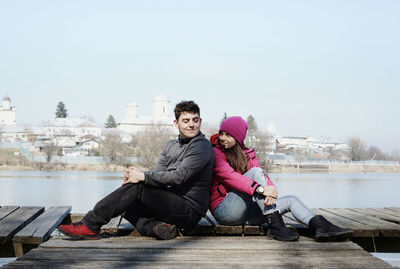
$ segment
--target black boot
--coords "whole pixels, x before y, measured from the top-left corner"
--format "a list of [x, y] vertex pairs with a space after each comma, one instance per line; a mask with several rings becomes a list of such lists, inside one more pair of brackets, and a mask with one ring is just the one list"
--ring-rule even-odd
[[274, 212], [265, 216], [267, 221], [268, 227], [267, 236], [274, 239], [281, 241], [294, 241], [298, 239], [299, 237], [297, 232], [293, 230], [288, 229], [283, 221], [282, 217], [278, 210]]
[[162, 240], [167, 240], [175, 238], [177, 235], [177, 229], [176, 225], [171, 225], [163, 222], [156, 225], [152, 228], [152, 236]]
[[309, 222], [309, 228], [313, 231], [315, 235], [315, 239], [318, 241], [344, 241], [350, 238], [352, 233], [352, 230], [347, 228], [342, 228], [333, 224], [323, 217], [324, 216], [319, 215], [315, 215]]

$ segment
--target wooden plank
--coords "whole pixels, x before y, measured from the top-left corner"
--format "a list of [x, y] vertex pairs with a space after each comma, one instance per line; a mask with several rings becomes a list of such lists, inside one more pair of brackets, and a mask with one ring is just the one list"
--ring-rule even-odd
[[[37, 249], [31, 251], [16, 261], [3, 268], [109, 268], [200, 268], [264, 268], [268, 267], [279, 268], [393, 268], [386, 263], [362, 250], [358, 245], [349, 241], [344, 242], [320, 243], [301, 237], [301, 241], [293, 242], [281, 242], [274, 240], [268, 240], [263, 236], [241, 237], [187, 237], [165, 241], [156, 240], [146, 237], [138, 237], [108, 238], [97, 241], [77, 241], [63, 240], [56, 237], [43, 244]], [[54, 245], [54, 240], [58, 243], [58, 247], [41, 247], [45, 245]]]
[[100, 262], [92, 261], [73, 261], [68, 264], [61, 264], [58, 262], [44, 260], [34, 261], [17, 261], [4, 266], [4, 269], [13, 268], [25, 269], [64, 268], [107, 269], [112, 268], [145, 268], [149, 269], [176, 268], [206, 268], [210, 269], [233, 268], [244, 268], [265, 269], [266, 266], [276, 268], [327, 268], [325, 269], [333, 268], [350, 268], [348, 269], [357, 268], [375, 269], [394, 268], [382, 261], [374, 263], [360, 262], [363, 258], [357, 257], [354, 260], [355, 264], [351, 264], [351, 261], [342, 260], [338, 259], [334, 262], [329, 262], [326, 260], [303, 260], [299, 262], [288, 259], [287, 261], [282, 260], [276, 261], [265, 258], [264, 263], [255, 263], [251, 261], [231, 262], [228, 260], [223, 262], [207, 261], [195, 261], [185, 262], [175, 261], [171, 262], [155, 261], [148, 262], [140, 261], [104, 261]]
[[[370, 216], [357, 212], [353, 211], [349, 209], [344, 208], [342, 209], [337, 209], [336, 212], [341, 215], [347, 218], [351, 219], [355, 222], [358, 222], [372, 227], [378, 230], [383, 236], [396, 237], [400, 237], [400, 225], [396, 224], [386, 221], [380, 219], [374, 216]], [[332, 212], [331, 209], [330, 212]]]
[[41, 214], [44, 210], [44, 207], [20, 207], [19, 209], [10, 214], [1, 221], [0, 232], [0, 243], [5, 243], [11, 240], [12, 236]]
[[[73, 261], [115, 261], [121, 260], [128, 261], [156, 261], [162, 259], [163, 262], [174, 261], [199, 261], [210, 260], [222, 262], [227, 260], [228, 256], [230, 262], [239, 262], [245, 260], [261, 263], [265, 263], [265, 254], [262, 250], [254, 251], [250, 249], [224, 250], [223, 249], [216, 251], [214, 250], [180, 249], [172, 251], [166, 250], [153, 250], [147, 249], [143, 250], [121, 249], [123, 250], [103, 249], [92, 250], [88, 249], [84, 250], [80, 249], [49, 249], [51, 250], [34, 249], [19, 260], [61, 260], [66, 263]], [[338, 258], [345, 259], [350, 259], [356, 257], [370, 258], [369, 254], [360, 250], [349, 250], [345, 249], [338, 251], [331, 252], [322, 250], [306, 251], [294, 248], [290, 250], [276, 250], [268, 252], [268, 259], [287, 260], [320, 259], [322, 254], [327, 259], [334, 259]]]
[[47, 240], [50, 236], [50, 235], [69, 213], [71, 210], [71, 206], [60, 206], [56, 207], [51, 207], [41, 215], [29, 224], [15, 235], [13, 239], [15, 242], [19, 242], [29, 244], [39, 244]]
[[196, 249], [241, 249], [246, 248], [257, 249], [266, 251], [276, 249], [289, 249], [294, 247], [306, 250], [314, 250], [323, 248], [327, 250], [350, 249], [355, 249], [362, 250], [362, 248], [350, 241], [342, 242], [331, 242], [327, 244], [319, 243], [307, 237], [300, 237], [300, 241], [292, 242], [282, 242], [270, 239], [264, 236], [253, 236], [249, 237], [233, 236], [220, 236], [216, 237], [190, 236], [179, 237], [172, 240], [163, 241], [147, 237], [124, 237], [104, 238], [100, 240], [84, 240], [78, 241], [68, 240], [64, 240], [65, 237], [53, 236], [52, 239], [40, 245], [41, 248], [82, 248], [99, 249], [104, 248], [127, 249], [143, 249], [147, 248], [154, 249], [170, 249], [191, 248], [196, 247]]
[[384, 208], [392, 211], [396, 214], [399, 215], [400, 215], [400, 207], [386, 207]]
[[19, 206], [4, 206], [0, 208], [0, 223], [1, 225], [1, 220], [8, 216], [8, 215], [12, 213], [18, 209], [19, 209]]
[[393, 222], [397, 224], [400, 224], [400, 215], [398, 216], [395, 215], [397, 214], [392, 214], [393, 211], [381, 208], [348, 208], [351, 210], [357, 212], [361, 214], [367, 215], [374, 216], [383, 220]]
[[340, 213], [337, 209], [313, 209], [313, 211], [317, 214], [322, 215], [331, 222], [336, 225], [341, 226], [339, 227], [349, 228], [353, 230], [353, 237], [375, 237], [379, 236], [379, 231], [375, 228], [365, 224], [359, 222], [354, 220], [351, 217], [350, 219], [343, 216]]
[[385, 208], [374, 208], [374, 210], [377, 210], [389, 215], [392, 217], [400, 218], [400, 212], [398, 212]]
[[235, 226], [221, 225], [217, 225], [215, 228], [215, 233], [218, 235], [240, 235], [243, 233], [243, 229], [242, 226]]

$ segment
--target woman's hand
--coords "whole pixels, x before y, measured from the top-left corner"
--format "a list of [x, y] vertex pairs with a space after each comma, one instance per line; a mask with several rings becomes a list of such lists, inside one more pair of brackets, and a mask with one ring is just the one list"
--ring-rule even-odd
[[264, 187], [264, 191], [263, 195], [266, 197], [270, 197], [276, 199], [278, 198], [278, 193], [275, 186], [266, 186]]
[[266, 198], [265, 196], [264, 205], [266, 206], [270, 206], [275, 204], [276, 202], [276, 198], [275, 198], [268, 196]]
[[138, 183], [144, 181], [145, 177], [143, 172], [134, 167], [129, 167], [127, 171], [125, 171], [124, 176], [124, 180], [122, 185], [124, 185], [130, 183]]

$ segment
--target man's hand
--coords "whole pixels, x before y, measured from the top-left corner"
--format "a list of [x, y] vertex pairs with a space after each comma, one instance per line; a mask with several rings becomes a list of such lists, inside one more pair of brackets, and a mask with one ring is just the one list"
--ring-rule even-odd
[[130, 183], [138, 183], [144, 181], [145, 177], [143, 172], [134, 167], [127, 168], [129, 169], [125, 171], [124, 176], [124, 181], [122, 185], [124, 185]]

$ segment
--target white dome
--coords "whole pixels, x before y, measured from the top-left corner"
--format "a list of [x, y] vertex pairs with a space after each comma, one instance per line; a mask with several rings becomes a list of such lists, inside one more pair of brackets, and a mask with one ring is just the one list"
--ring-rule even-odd
[[168, 99], [166, 95], [161, 93], [159, 94], [155, 97], [154, 101], [168, 101]]
[[3, 101], [10, 101], [10, 99], [7, 94], [3, 99]]

